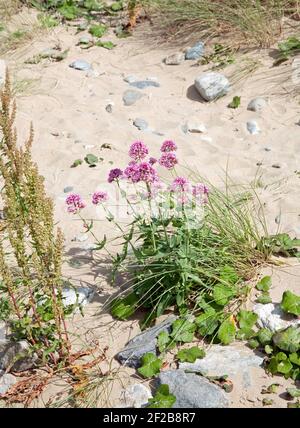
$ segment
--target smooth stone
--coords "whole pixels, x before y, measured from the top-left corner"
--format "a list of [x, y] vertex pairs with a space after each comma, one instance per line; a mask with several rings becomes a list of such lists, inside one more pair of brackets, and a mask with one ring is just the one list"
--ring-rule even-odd
[[263, 108], [265, 108], [267, 104], [267, 102], [264, 98], [258, 97], [256, 98], [251, 100], [248, 105], [247, 108], [247, 110], [255, 112], [259, 112], [263, 110]]
[[79, 44], [89, 44], [93, 42], [93, 37], [90, 35], [84, 35], [86, 36], [82, 36], [79, 40]]
[[5, 79], [6, 71], [7, 66], [6, 61], [5, 61], [1, 59], [0, 60], [0, 86], [4, 83]]
[[164, 61], [166, 65], [180, 65], [185, 59], [185, 54], [182, 52], [177, 52], [175, 53], [170, 55], [165, 58]]
[[27, 341], [23, 340], [18, 342], [12, 342], [0, 344], [0, 369], [5, 370], [9, 368], [13, 371], [19, 372], [27, 370], [33, 367], [37, 359], [37, 355], [29, 355], [29, 351], [30, 347]]
[[147, 129], [149, 125], [148, 126], [148, 122], [141, 118], [136, 118], [133, 123], [133, 125], [137, 127], [138, 129], [142, 131]]
[[131, 408], [140, 408], [145, 407], [149, 400], [152, 396], [151, 392], [149, 388], [142, 384], [133, 384], [135, 385], [131, 385], [123, 391], [125, 406]]
[[223, 75], [219, 73], [213, 72], [208, 72], [198, 76], [195, 80], [195, 86], [201, 97], [207, 101], [211, 101], [224, 95], [229, 92], [230, 86], [228, 79]]
[[91, 289], [86, 287], [76, 287], [76, 289], [65, 287], [62, 290], [62, 294], [63, 302], [64, 306], [66, 306], [78, 304], [82, 306], [83, 306], [90, 302], [95, 292]]
[[259, 127], [256, 121], [255, 120], [251, 120], [246, 123], [247, 128], [248, 132], [252, 135], [256, 135], [260, 133], [261, 132]]
[[195, 60], [201, 58], [204, 54], [205, 49], [204, 44], [203, 42], [198, 42], [192, 47], [187, 49], [185, 53], [185, 59], [188, 60]]
[[175, 395], [176, 401], [173, 406], [173, 408], [227, 408], [229, 405], [229, 401], [220, 387], [210, 382], [204, 377], [191, 373], [186, 373], [182, 370], [172, 370], [161, 372], [158, 377], [159, 384], [168, 384], [171, 393]]
[[179, 363], [179, 368], [182, 369], [200, 373], [205, 376], [218, 376], [229, 375], [229, 376], [246, 371], [251, 367], [261, 367], [264, 358], [254, 354], [253, 351], [245, 347], [241, 347], [239, 343], [236, 345], [227, 345], [229, 346], [214, 345], [206, 351], [206, 356], [202, 359], [198, 359], [193, 363]]
[[64, 188], [64, 193], [68, 193], [73, 191], [74, 189], [74, 187], [70, 186], [68, 186]]
[[192, 122], [191, 121], [187, 123], [186, 127], [188, 131], [188, 132], [193, 133], [202, 133], [206, 132], [206, 128], [204, 124], [202, 123], [200, 123]]
[[281, 308], [280, 304], [276, 304], [272, 303], [264, 304], [259, 303], [253, 306], [253, 310], [258, 316], [258, 320], [257, 322], [259, 326], [263, 328], [267, 328], [272, 331], [275, 332], [281, 329], [286, 328], [290, 326], [300, 325], [300, 319], [296, 319], [291, 315], [284, 313]]
[[130, 84], [138, 80], [136, 76], [132, 75], [129, 75], [127, 76], [123, 79], [125, 82]]
[[160, 86], [159, 82], [152, 80], [144, 80], [142, 81], [135, 81], [130, 83], [130, 87], [131, 86], [135, 87], [139, 89], [144, 89], [150, 87], [160, 87]]
[[159, 333], [163, 331], [170, 332], [171, 324], [175, 321], [177, 317], [172, 315], [165, 320], [161, 323], [153, 327], [138, 335], [128, 342], [124, 349], [116, 355], [116, 357], [120, 363], [127, 366], [136, 368], [140, 367], [140, 359], [145, 353], [150, 352], [156, 354], [157, 337]]
[[113, 109], [113, 105], [114, 104], [110, 103], [106, 105], [105, 109], [108, 113], [112, 113]]
[[1, 375], [1, 372], [0, 375], [0, 394], [4, 394], [9, 390], [12, 385], [16, 384], [17, 380], [17, 378], [9, 373]]
[[123, 101], [125, 106], [130, 106], [134, 104], [145, 95], [135, 90], [126, 90], [123, 95]]
[[77, 70], [86, 71], [90, 71], [92, 68], [91, 64], [90, 64], [84, 60], [76, 60], [72, 62], [69, 66], [70, 67]]

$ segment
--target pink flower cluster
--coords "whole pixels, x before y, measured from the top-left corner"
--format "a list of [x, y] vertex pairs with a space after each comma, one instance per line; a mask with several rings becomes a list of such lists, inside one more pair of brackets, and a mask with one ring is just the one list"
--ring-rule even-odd
[[97, 191], [96, 193], [95, 191], [92, 197], [92, 202], [94, 205], [98, 205], [99, 204], [107, 201], [108, 199], [108, 194], [105, 192], [101, 191]]
[[67, 211], [70, 213], [74, 213], [74, 214], [78, 212], [86, 206], [86, 205], [79, 194], [71, 193], [66, 199]]
[[178, 162], [176, 155], [174, 152], [178, 149], [176, 145], [173, 141], [169, 140], [166, 141], [164, 141], [161, 147], [161, 150], [162, 154], [159, 160], [159, 164], [169, 170], [173, 169]]
[[140, 141], [137, 141], [133, 143], [130, 148], [129, 153], [130, 158], [137, 162], [143, 160], [147, 156], [149, 152], [147, 147], [144, 143]]

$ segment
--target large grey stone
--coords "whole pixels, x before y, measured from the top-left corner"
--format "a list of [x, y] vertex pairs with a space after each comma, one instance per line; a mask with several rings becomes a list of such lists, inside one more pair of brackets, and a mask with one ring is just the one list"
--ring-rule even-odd
[[160, 384], [168, 384], [171, 393], [175, 395], [176, 401], [172, 408], [225, 408], [229, 406], [229, 401], [220, 387], [210, 382], [204, 377], [191, 373], [186, 373], [182, 370], [171, 370], [169, 371], [161, 372], [158, 378]]
[[0, 369], [3, 370], [9, 369], [13, 371], [19, 372], [27, 370], [33, 367], [37, 359], [37, 355], [30, 355], [29, 351], [30, 349], [28, 342], [24, 340], [17, 342], [11, 342], [3, 344], [0, 344]]
[[143, 97], [145, 95], [135, 90], [126, 90], [123, 95], [123, 101], [125, 106], [130, 106], [136, 103], [136, 101]]
[[192, 47], [187, 49], [185, 53], [185, 59], [188, 60], [195, 60], [201, 58], [204, 54], [205, 49], [204, 44], [203, 42], [198, 42]]
[[177, 316], [169, 316], [166, 320], [159, 324], [149, 329], [135, 337], [127, 343], [126, 347], [120, 352], [116, 356], [119, 362], [127, 366], [136, 368], [140, 366], [140, 360], [143, 355], [148, 352], [156, 354], [157, 337], [160, 332], [165, 331], [170, 331], [171, 324], [173, 323]]
[[185, 54], [182, 52], [177, 52], [167, 56], [164, 60], [165, 64], [168, 65], [178, 65], [182, 63], [185, 59]]
[[260, 97], [259, 97], [252, 99], [249, 103], [246, 110], [257, 112], [259, 112], [265, 108], [267, 104], [267, 102], [264, 98]]
[[253, 310], [258, 316], [258, 320], [257, 322], [260, 327], [267, 328], [272, 331], [275, 332], [281, 329], [287, 328], [287, 327], [295, 325], [300, 325], [300, 319], [296, 319], [293, 316], [286, 313], [281, 309], [280, 304], [275, 304], [271, 303], [267, 304], [263, 304], [257, 303], [259, 304], [254, 305]]
[[76, 60], [69, 64], [69, 67], [73, 68], [77, 70], [86, 71], [90, 71], [92, 68], [91, 64], [84, 60]]
[[0, 372], [0, 395], [6, 393], [12, 385], [14, 385], [17, 381], [16, 377], [8, 373], [9, 374], [2, 374], [2, 376]]
[[211, 101], [224, 95], [227, 94], [230, 88], [230, 84], [227, 78], [223, 75], [219, 73], [213, 72], [208, 72], [198, 76], [195, 80], [195, 86], [201, 97], [207, 101]]
[[239, 344], [232, 345], [224, 346], [218, 345], [214, 345], [206, 352], [206, 356], [202, 359], [198, 359], [193, 363], [179, 363], [179, 369], [187, 370], [199, 373], [205, 376], [220, 376], [227, 375], [231, 376], [240, 373], [248, 371], [252, 367], [260, 367], [263, 362], [263, 358], [254, 354], [253, 351]]

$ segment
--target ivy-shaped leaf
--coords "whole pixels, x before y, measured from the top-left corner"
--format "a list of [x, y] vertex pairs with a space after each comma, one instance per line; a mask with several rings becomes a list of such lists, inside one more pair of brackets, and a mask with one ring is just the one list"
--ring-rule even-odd
[[92, 154], [87, 154], [84, 159], [86, 163], [90, 165], [90, 166], [94, 166], [98, 161], [98, 157]]
[[196, 346], [195, 346], [188, 349], [183, 349], [178, 352], [176, 356], [176, 357], [179, 361], [184, 362], [194, 363], [196, 360], [197, 359], [204, 358], [205, 356], [205, 352], [204, 350], [199, 348]]
[[232, 317], [230, 317], [223, 321], [218, 331], [218, 337], [222, 344], [227, 345], [234, 341], [236, 332], [236, 329], [234, 321]]
[[281, 307], [285, 312], [298, 316], [300, 315], [300, 297], [288, 290], [283, 293], [281, 304]]
[[171, 394], [170, 395], [169, 386], [166, 384], [162, 384], [158, 389], [155, 394], [153, 398], [149, 399], [148, 404], [146, 407], [151, 408], [172, 408], [176, 401], [176, 399], [175, 395]]
[[159, 373], [163, 363], [161, 359], [157, 358], [155, 354], [149, 352], [149, 353], [144, 354], [142, 358], [141, 359], [141, 364], [142, 364], [140, 368], [138, 368], [138, 371], [143, 377], [148, 378], [152, 377], [157, 374]]
[[249, 330], [253, 327], [256, 322], [259, 316], [252, 311], [242, 310], [241, 309], [237, 316], [237, 319], [239, 323], [239, 327], [242, 329], [249, 329]]
[[210, 310], [205, 312], [197, 317], [196, 316], [195, 322], [198, 328], [198, 331], [201, 336], [208, 336], [213, 334], [218, 327], [219, 326], [219, 322], [217, 313], [213, 310]]
[[172, 325], [172, 330], [171, 337], [178, 342], [192, 342], [194, 338], [194, 333], [196, 329], [196, 325], [186, 320], [175, 320]]
[[124, 298], [118, 298], [114, 300], [111, 304], [111, 314], [116, 318], [123, 320], [125, 320], [129, 318], [135, 312], [138, 301], [139, 300], [137, 296], [133, 293], [130, 294]]
[[101, 38], [107, 31], [107, 27], [105, 25], [101, 24], [95, 24], [97, 25], [92, 25], [89, 29], [89, 33], [93, 36], [99, 38]]
[[262, 291], [267, 293], [269, 290], [271, 286], [272, 282], [271, 276], [265, 276], [258, 282], [256, 286], [257, 290]]
[[257, 297], [256, 301], [259, 303], [263, 304], [267, 304], [272, 302], [272, 300], [269, 294], [267, 293], [263, 293], [258, 297]]
[[236, 293], [236, 291], [234, 287], [230, 287], [220, 283], [214, 286], [213, 293], [213, 297], [215, 301], [215, 303], [221, 306], [225, 306], [231, 299]]
[[286, 329], [282, 331], [279, 331], [273, 335], [273, 341], [275, 345], [279, 348], [284, 351], [287, 351], [292, 353], [297, 352], [300, 348], [300, 327], [296, 326], [291, 326]]
[[241, 97], [239, 96], [234, 96], [233, 99], [228, 105], [229, 108], [236, 109], [240, 106], [241, 102]]
[[160, 332], [157, 338], [157, 345], [160, 352], [163, 352], [168, 349], [171, 349], [171, 347], [175, 347], [176, 344], [174, 340], [171, 339], [169, 335], [166, 331], [161, 331], [163, 332]]
[[258, 331], [257, 338], [261, 345], [264, 346], [271, 343], [272, 341], [273, 332], [266, 328], [263, 328]]

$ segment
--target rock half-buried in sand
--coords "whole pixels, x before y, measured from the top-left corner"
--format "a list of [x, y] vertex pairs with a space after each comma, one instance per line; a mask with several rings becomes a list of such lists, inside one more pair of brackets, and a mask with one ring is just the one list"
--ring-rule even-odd
[[225, 408], [229, 406], [229, 401], [220, 387], [211, 383], [204, 377], [191, 373], [186, 373], [182, 370], [171, 370], [160, 373], [158, 380], [160, 384], [168, 384], [171, 393], [175, 395], [176, 401], [172, 408]]
[[207, 101], [211, 101], [216, 99], [228, 93], [230, 88], [230, 84], [227, 78], [223, 75], [219, 73], [212, 72], [208, 72], [202, 74], [195, 79], [195, 86], [197, 90], [203, 99]]
[[169, 316], [166, 320], [159, 324], [149, 329], [135, 337], [127, 343], [126, 347], [120, 352], [116, 356], [119, 362], [127, 366], [136, 368], [140, 367], [140, 360], [142, 356], [146, 353], [150, 352], [156, 354], [157, 337], [161, 331], [165, 331], [169, 332], [172, 323], [176, 320], [176, 316]]

